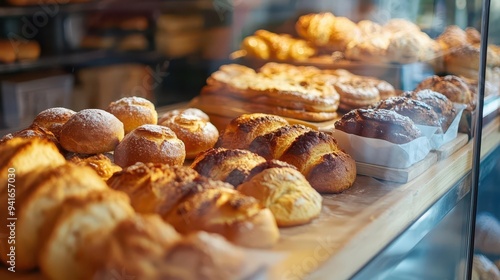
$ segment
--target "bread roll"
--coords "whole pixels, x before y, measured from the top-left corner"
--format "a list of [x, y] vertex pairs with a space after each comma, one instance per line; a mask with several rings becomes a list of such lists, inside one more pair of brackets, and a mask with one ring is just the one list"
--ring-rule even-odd
[[[42, 227], [48, 224], [52, 224], [60, 210], [60, 206], [67, 198], [74, 197], [83, 197], [93, 191], [99, 190], [104, 191], [108, 189], [106, 185], [90, 168], [74, 166], [71, 162], [57, 167], [53, 167], [49, 169], [38, 169], [31, 172], [29, 176], [29, 180], [16, 193], [16, 216], [18, 219], [16, 225], [16, 269], [23, 270], [30, 270], [37, 267], [39, 250], [43, 241], [42, 231]], [[0, 197], [4, 197], [2, 192]]]
[[183, 165], [186, 154], [184, 143], [180, 140], [172, 130], [166, 127], [158, 125], [142, 125], [130, 132], [116, 147], [114, 153], [114, 160], [117, 165], [124, 167], [132, 165], [138, 162], [151, 163], [162, 163], [172, 165]]
[[438, 115], [433, 109], [432, 107], [421, 101], [402, 96], [394, 97], [382, 101], [377, 104], [373, 109], [385, 109], [395, 111], [401, 115], [406, 116], [413, 120], [413, 123], [428, 126], [433, 126], [441, 128], [442, 124]]
[[117, 173], [108, 180], [108, 185], [112, 188], [127, 193], [135, 210], [141, 213], [158, 213], [168, 222], [172, 224], [179, 232], [184, 234], [200, 230], [218, 233], [235, 243], [243, 246], [256, 247], [268, 247], [276, 242], [279, 235], [274, 217], [267, 209], [263, 209], [256, 200], [236, 192], [230, 184], [200, 176], [197, 172], [188, 167], [182, 166], [175, 167], [166, 165], [137, 163]]
[[[37, 169], [41, 169], [59, 166], [66, 162], [63, 156], [59, 152], [56, 146], [48, 140], [35, 138], [29, 139], [15, 138], [0, 145], [0, 178], [6, 182], [8, 181], [8, 174], [15, 174], [16, 180], [28, 174], [32, 171]], [[7, 188], [7, 184], [3, 184], [0, 188], [0, 192], [4, 192]], [[16, 191], [20, 191], [20, 186], [16, 184]]]
[[46, 129], [53, 133], [57, 139], [59, 139], [62, 127], [75, 113], [74, 111], [66, 108], [58, 107], [54, 107], [56, 108], [51, 108], [44, 110], [37, 115], [34, 120], [33, 124]]
[[227, 125], [216, 146], [233, 149], [236, 147], [240, 149], [250, 149], [269, 158], [276, 155], [281, 155], [278, 159], [294, 165], [306, 178], [315, 189], [320, 192], [335, 193], [342, 192], [353, 185], [356, 175], [356, 169], [354, 160], [344, 152], [339, 149], [334, 138], [325, 133], [311, 130], [298, 126], [292, 129], [284, 128], [288, 125], [287, 121], [280, 117], [262, 114], [244, 114], [232, 120], [229, 125]]
[[417, 85], [416, 91], [428, 89], [438, 92], [446, 96], [449, 100], [453, 102], [462, 103], [468, 105], [469, 109], [472, 110], [475, 108], [475, 103], [471, 92], [466, 82], [458, 76], [452, 75], [440, 76], [434, 75], [427, 78]]
[[282, 168], [272, 168], [266, 169], [257, 174], [242, 184], [238, 186], [237, 190], [246, 195], [251, 196], [257, 199], [262, 207], [269, 208], [276, 220], [279, 227], [292, 226], [308, 223], [320, 214], [322, 203], [322, 196], [315, 190], [311, 186], [304, 176], [294, 168], [288, 167]]
[[279, 240], [279, 232], [277, 228], [275, 219], [269, 209], [262, 208], [256, 200], [252, 197], [246, 196], [234, 190], [225, 188], [219, 189], [209, 189], [194, 194], [174, 207], [172, 211], [165, 217], [166, 221], [171, 224], [182, 234], [186, 234], [198, 231], [206, 231], [220, 234], [233, 243], [244, 247], [265, 248], [272, 246]]
[[98, 191], [92, 192], [83, 197], [76, 197], [67, 199], [62, 205], [58, 216], [53, 225], [47, 225], [44, 237], [44, 243], [40, 252], [39, 261], [41, 270], [44, 276], [54, 280], [77, 279], [89, 279], [90, 264], [79, 260], [80, 256], [79, 252], [81, 248], [85, 246], [86, 242], [95, 236], [107, 236], [119, 222], [132, 216], [135, 213], [129, 203], [128, 197], [124, 194], [110, 189], [106, 191]]
[[40, 56], [41, 51], [40, 44], [36, 41], [26, 41], [28, 42], [23, 42], [17, 45], [17, 59], [20, 60], [34, 60], [39, 58]]
[[80, 248], [80, 254], [82, 262], [88, 262], [91, 268], [89, 272], [89, 279], [111, 279], [118, 274], [124, 277], [128, 275], [142, 279], [159, 279], [159, 265], [163, 266], [165, 262], [162, 258], [170, 248], [172, 246], [181, 240], [181, 236], [170, 225], [166, 223], [157, 215], [143, 215], [137, 214], [119, 222], [111, 232], [105, 236], [91, 236], [89, 242]]
[[73, 154], [66, 157], [68, 161], [72, 162], [79, 166], [87, 166], [91, 168], [105, 181], [109, 179], [114, 173], [122, 170], [121, 167], [113, 163], [112, 159], [112, 155], [108, 154], [87, 155], [77, 154]]
[[341, 119], [335, 122], [335, 128], [344, 132], [370, 138], [375, 138], [385, 140], [397, 144], [402, 144], [407, 143], [417, 138], [422, 136], [421, 132], [410, 118], [401, 115], [393, 111], [382, 109], [375, 110], [373, 109], [357, 109], [351, 111], [343, 116]]
[[124, 97], [116, 101], [111, 102], [106, 110], [112, 114], [116, 117], [123, 123], [124, 127], [125, 134], [127, 134], [136, 128], [142, 125], [147, 124], [157, 124], [158, 116], [153, 103], [146, 99], [141, 97]]
[[16, 52], [13, 46], [9, 40], [0, 40], [0, 63], [13, 63], [16, 59]]
[[244, 181], [255, 167], [266, 162], [264, 158], [256, 154], [246, 150], [236, 149], [214, 148], [206, 151], [198, 155], [194, 160], [191, 165], [192, 168], [202, 175], [213, 179], [226, 182], [236, 187]]
[[118, 143], [124, 138], [124, 132], [123, 123], [113, 115], [103, 110], [97, 109], [85, 109], [74, 114], [61, 128], [60, 142], [63, 148], [71, 152], [86, 154], [98, 154], [113, 151]]
[[170, 128], [185, 145], [186, 153], [186, 159], [193, 159], [200, 153], [214, 146], [218, 139], [219, 133], [216, 127], [209, 121], [209, 117], [201, 110], [194, 108], [189, 108], [182, 110], [174, 110], [166, 113], [159, 119], [159, 124]]

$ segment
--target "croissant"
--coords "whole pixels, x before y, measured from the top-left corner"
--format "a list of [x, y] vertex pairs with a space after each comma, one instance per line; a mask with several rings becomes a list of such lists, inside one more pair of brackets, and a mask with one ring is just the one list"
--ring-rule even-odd
[[318, 192], [327, 193], [339, 193], [351, 187], [356, 177], [356, 165], [352, 157], [340, 149], [332, 136], [324, 132], [315, 131], [300, 125], [289, 125], [285, 119], [277, 116], [262, 114], [243, 114], [233, 120], [228, 124], [215, 146], [231, 149], [247, 149], [260, 155], [267, 159], [278, 159], [294, 165]]
[[241, 47], [250, 56], [262, 59], [268, 59], [273, 58], [279, 60], [304, 60], [314, 55], [315, 53], [315, 49], [311, 47], [307, 41], [300, 39], [296, 39], [286, 34], [278, 34], [264, 30], [257, 30], [254, 35], [246, 37], [243, 41]]

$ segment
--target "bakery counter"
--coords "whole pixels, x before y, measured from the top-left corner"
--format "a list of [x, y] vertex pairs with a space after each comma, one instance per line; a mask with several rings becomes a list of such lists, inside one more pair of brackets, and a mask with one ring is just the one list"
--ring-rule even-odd
[[[358, 175], [354, 186], [340, 195], [324, 195], [323, 209], [319, 218], [307, 225], [296, 227], [281, 229], [281, 240], [273, 250], [267, 252], [272, 264], [262, 277], [268, 279], [301, 279], [307, 276], [313, 279], [345, 279], [350, 278], [365, 279], [362, 275], [381, 275], [385, 270], [399, 262], [404, 254], [398, 254], [399, 258], [386, 258], [392, 254], [390, 248], [401, 250], [401, 244], [405, 244], [408, 250], [416, 244], [442, 220], [455, 206], [468, 200], [464, 198], [470, 191], [470, 176], [473, 159], [473, 141], [470, 141], [448, 157], [437, 162], [420, 175], [407, 183], [396, 183], [374, 179], [370, 177]], [[483, 111], [488, 122], [484, 127], [481, 156], [484, 156], [500, 144], [500, 118], [497, 113], [499, 102], [489, 102]], [[276, 262], [276, 254], [280, 256]]]

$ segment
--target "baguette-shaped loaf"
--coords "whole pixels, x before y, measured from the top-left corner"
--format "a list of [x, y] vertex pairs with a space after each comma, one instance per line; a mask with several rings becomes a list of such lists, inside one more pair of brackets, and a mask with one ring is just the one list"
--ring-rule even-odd
[[209, 179], [200, 175], [192, 169], [184, 166], [174, 167], [166, 165], [158, 165], [138, 163], [114, 174], [107, 182], [111, 188], [122, 191], [128, 194], [136, 211], [143, 213], [158, 213], [179, 232], [185, 234], [201, 230], [221, 234], [234, 244], [250, 247], [268, 247], [276, 243], [279, 237], [279, 232], [274, 217], [270, 211], [260, 206], [257, 200], [252, 197], [244, 195], [234, 190], [233, 186], [221, 181]]
[[248, 149], [268, 159], [272, 158], [284, 161], [295, 166], [318, 192], [327, 193], [339, 193], [351, 187], [356, 177], [356, 170], [355, 161], [338, 147], [336, 141], [331, 135], [300, 126], [290, 126], [286, 120], [277, 116], [261, 114], [244, 114], [234, 119], [227, 125], [218, 142], [216, 147]]

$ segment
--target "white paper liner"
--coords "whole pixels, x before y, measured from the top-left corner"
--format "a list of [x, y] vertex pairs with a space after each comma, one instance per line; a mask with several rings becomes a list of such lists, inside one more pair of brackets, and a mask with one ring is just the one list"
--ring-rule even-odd
[[[428, 137], [423, 136], [404, 144], [398, 145], [385, 140], [364, 137], [352, 134], [349, 134], [339, 130], [334, 129], [332, 132], [333, 136], [337, 139], [338, 145], [349, 154], [352, 156], [355, 161], [394, 168], [406, 168], [425, 158], [432, 148]], [[427, 135], [431, 130], [433, 134], [436, 130], [438, 128], [434, 128], [427, 132]]]
[[[458, 103], [454, 103], [454, 106], [457, 113], [454, 119], [450, 125], [445, 133], [435, 133], [431, 135], [430, 139], [431, 149], [437, 149], [443, 145], [451, 141], [457, 137], [458, 133], [458, 129], [463, 111], [466, 107], [466, 105]], [[419, 129], [423, 130], [429, 127], [429, 126], [416, 125]]]

